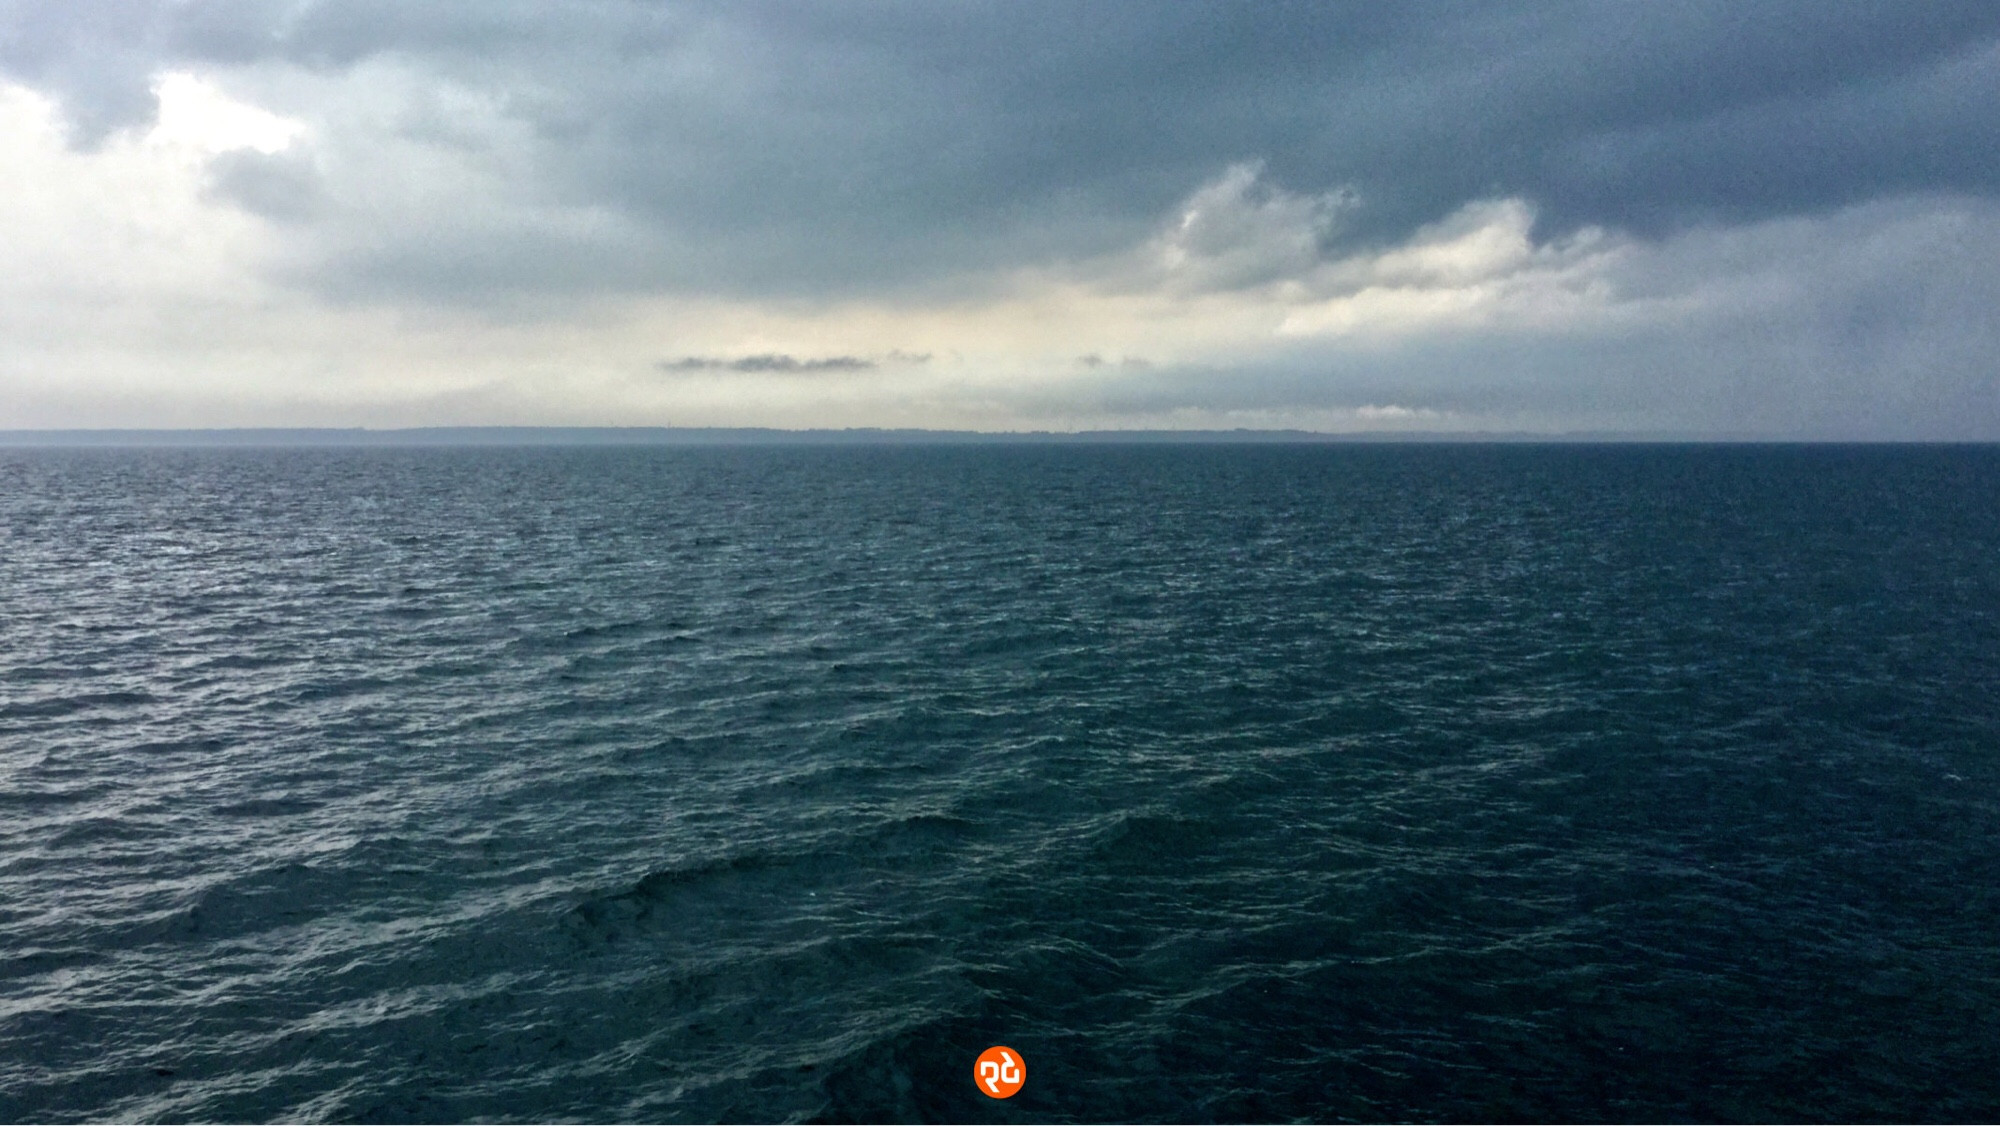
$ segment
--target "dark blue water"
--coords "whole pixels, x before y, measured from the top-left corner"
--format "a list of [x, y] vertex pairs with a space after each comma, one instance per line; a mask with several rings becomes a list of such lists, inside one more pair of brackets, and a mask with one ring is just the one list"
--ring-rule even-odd
[[[1993, 1119], [2000, 1096], [2000, 448], [1676, 447], [1057, 447], [0, 451], [0, 1120]], [[1006, 1104], [973, 1092], [973, 1058], [998, 1042], [1026, 1055], [1028, 1087]]]

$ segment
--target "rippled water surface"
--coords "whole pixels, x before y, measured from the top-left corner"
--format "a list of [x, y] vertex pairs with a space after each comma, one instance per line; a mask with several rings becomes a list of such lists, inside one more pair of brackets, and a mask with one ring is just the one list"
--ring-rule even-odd
[[[2000, 450], [1988, 447], [992, 447], [949, 448], [0, 450], [0, 1120], [925, 1119], [1993, 1119], [2000, 1102]], [[996, 1042], [1026, 1055], [1028, 1086], [1005, 1104], [975, 1094], [971, 1061]]]

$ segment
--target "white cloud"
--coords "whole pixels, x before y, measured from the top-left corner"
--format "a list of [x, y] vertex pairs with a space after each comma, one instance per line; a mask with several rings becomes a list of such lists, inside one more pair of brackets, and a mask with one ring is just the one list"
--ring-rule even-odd
[[1301, 336], [1400, 336], [1414, 333], [1475, 328], [1503, 331], [1558, 330], [1586, 325], [1610, 313], [1618, 300], [1608, 277], [1632, 246], [1590, 227], [1561, 240], [1536, 244], [1533, 239], [1534, 210], [1525, 200], [1507, 199], [1471, 203], [1440, 223], [1421, 229], [1406, 243], [1383, 252], [1332, 262], [1299, 281], [1299, 297], [1279, 328], [1283, 334]]
[[[1191, 194], [1154, 236], [1132, 250], [1058, 269], [1023, 272], [1022, 289], [1061, 289], [1065, 301], [1106, 325], [1135, 315], [1181, 348], [1179, 358], [1207, 362], [1277, 348], [1286, 339], [1340, 338], [1373, 345], [1440, 331], [1560, 331], [1639, 313], [1637, 307], [1621, 302], [1610, 279], [1635, 244], [1593, 227], [1539, 243], [1534, 238], [1535, 208], [1520, 198], [1476, 201], [1396, 245], [1338, 254], [1332, 250], [1344, 215], [1361, 204], [1351, 191], [1297, 194], [1263, 181], [1259, 164], [1234, 165]], [[1205, 330], [1220, 347], [1200, 343]]]
[[152, 86], [157, 102], [157, 121], [146, 137], [154, 144], [183, 145], [211, 153], [247, 149], [269, 154], [284, 150], [307, 129], [303, 123], [227, 97], [212, 81], [188, 72], [170, 72], [159, 77]]
[[1356, 197], [1346, 190], [1316, 195], [1301, 195], [1272, 188], [1261, 179], [1261, 163], [1234, 164], [1217, 179], [1194, 192], [1179, 209], [1178, 218], [1146, 247], [1146, 257], [1158, 262], [1165, 283], [1178, 290], [1195, 291], [1241, 288], [1295, 276], [1320, 264], [1326, 242], [1336, 231], [1343, 212], [1355, 205]]
[[1429, 408], [1411, 408], [1393, 404], [1383, 405], [1370, 404], [1355, 408], [1354, 413], [1357, 418], [1364, 421], [1392, 421], [1435, 420], [1443, 417], [1443, 413]]

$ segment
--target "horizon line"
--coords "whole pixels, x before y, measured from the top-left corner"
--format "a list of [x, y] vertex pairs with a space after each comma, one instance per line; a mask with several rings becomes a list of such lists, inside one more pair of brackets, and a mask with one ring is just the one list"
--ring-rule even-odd
[[529, 424], [386, 427], [57, 427], [0, 429], [0, 447], [107, 446], [407, 446], [835, 444], [990, 444], [1015, 443], [1284, 444], [1393, 443], [1430, 444], [1662, 444], [1993, 445], [2000, 439], [1836, 436], [1751, 432], [1572, 430], [1395, 430], [1317, 431], [1295, 428], [1170, 429], [1116, 428], [1077, 430], [974, 430], [904, 427], [784, 428], [780, 427], [554, 426]]

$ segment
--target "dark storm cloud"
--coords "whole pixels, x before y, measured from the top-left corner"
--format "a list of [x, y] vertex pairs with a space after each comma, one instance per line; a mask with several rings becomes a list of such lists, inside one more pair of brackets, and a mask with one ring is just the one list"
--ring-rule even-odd
[[62, 99], [82, 145], [151, 113], [147, 82], [161, 68], [285, 63], [330, 76], [370, 62], [398, 66], [484, 93], [517, 132], [455, 144], [511, 145], [508, 186], [523, 198], [614, 215], [627, 226], [616, 237], [510, 222], [449, 224], [337, 206], [344, 169], [336, 152], [314, 166], [242, 160], [216, 177], [217, 194], [318, 234], [326, 287], [449, 296], [508, 288], [689, 288], [801, 293], [852, 292], [1127, 246], [1233, 161], [1263, 160], [1268, 181], [1302, 193], [1353, 187], [1359, 199], [1339, 233], [1351, 243], [1385, 243], [1476, 198], [1517, 195], [1537, 204], [1545, 232], [1598, 223], [1657, 235], [1703, 222], [1736, 222], [1912, 193], [2000, 194], [2000, 4], [1890, 2], [1427, 4], [1408, 5], [1079, 3], [798, 5], [298, 3], [196, 2], [6, 4], [0, 67]]

